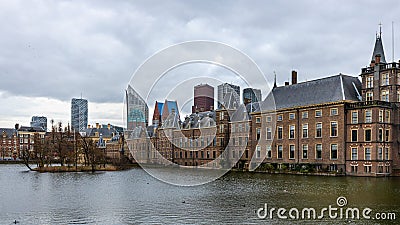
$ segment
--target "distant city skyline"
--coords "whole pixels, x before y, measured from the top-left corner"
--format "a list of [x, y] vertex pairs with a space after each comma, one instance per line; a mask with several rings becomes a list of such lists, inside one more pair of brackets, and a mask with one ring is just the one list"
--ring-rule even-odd
[[[297, 70], [302, 80], [310, 80], [340, 73], [356, 76], [360, 75], [360, 65], [366, 66], [373, 49], [368, 48], [375, 39], [375, 32], [379, 32], [378, 24], [382, 23], [383, 40], [386, 50], [386, 61], [392, 62], [391, 25], [394, 20], [394, 43], [400, 43], [398, 14], [400, 5], [395, 1], [376, 2], [378, 1], [353, 2], [327, 1], [317, 4], [311, 1], [280, 1], [267, 4], [261, 1], [247, 2], [229, 2], [229, 8], [225, 2], [204, 1], [195, 3], [178, 1], [162, 2], [155, 3], [146, 1], [116, 2], [111, 5], [107, 2], [71, 1], [43, 2], [39, 4], [32, 1], [5, 1], [0, 3], [0, 25], [4, 34], [0, 39], [2, 54], [0, 58], [0, 103], [3, 109], [0, 113], [0, 127], [13, 127], [15, 123], [29, 126], [32, 115], [42, 115], [65, 124], [70, 123], [70, 99], [81, 96], [89, 100], [89, 125], [97, 122], [123, 125], [123, 107], [124, 91], [133, 73], [145, 60], [156, 52], [170, 45], [191, 40], [210, 40], [225, 43], [242, 51], [255, 61], [266, 76], [271, 77], [276, 72], [278, 85], [290, 80], [290, 70]], [[235, 78], [227, 79], [222, 75], [218, 79], [230, 83]], [[348, 14], [355, 11], [364, 13], [351, 13], [351, 22]], [[165, 86], [170, 87], [171, 82], [166, 82]], [[148, 107], [153, 107], [154, 102], [150, 102]], [[199, 75], [206, 71], [197, 71]]]

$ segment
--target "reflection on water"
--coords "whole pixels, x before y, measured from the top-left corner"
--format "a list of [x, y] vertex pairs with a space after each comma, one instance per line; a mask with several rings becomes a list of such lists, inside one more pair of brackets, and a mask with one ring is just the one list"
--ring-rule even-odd
[[[368, 207], [377, 212], [395, 212], [400, 218], [400, 178], [394, 178], [321, 177], [232, 172], [217, 180], [208, 184], [194, 187], [180, 187], [167, 184], [154, 179], [141, 169], [133, 169], [128, 171], [92, 173], [67, 173], [41, 174], [33, 172], [26, 172], [26, 168], [21, 165], [0, 165], [0, 224], [11, 224], [15, 219], [21, 224], [134, 224], [138, 223], [199, 224], [243, 223], [250, 224], [316, 223], [315, 221], [303, 221], [271, 219], [259, 220], [255, 211], [266, 203], [271, 207], [297, 208], [312, 207], [319, 209], [332, 205], [336, 206], [336, 199], [340, 196], [345, 196], [348, 201], [348, 206], [361, 208]], [[346, 220], [336, 221], [325, 218], [316, 222], [334, 224], [338, 223], [363, 224], [383, 223], [386, 221], [368, 221]]]

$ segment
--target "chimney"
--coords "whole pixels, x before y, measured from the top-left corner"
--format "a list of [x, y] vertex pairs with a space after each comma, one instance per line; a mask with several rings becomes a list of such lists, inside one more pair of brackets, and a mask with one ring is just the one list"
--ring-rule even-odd
[[99, 123], [96, 123], [96, 128], [99, 129]]
[[89, 130], [91, 127], [91, 125], [89, 123], [88, 126]]
[[17, 122], [15, 125], [15, 129], [18, 130], [19, 128], [19, 124]]
[[111, 126], [109, 122], [107, 126], [108, 130], [112, 129], [111, 128]]
[[293, 70], [292, 71], [292, 84], [297, 84], [297, 71]]
[[375, 65], [375, 60], [371, 60], [370, 67], [374, 67]]
[[375, 63], [379, 64], [381, 60], [379, 59], [381, 59], [381, 55], [380, 54], [376, 54], [378, 55], [375, 55]]
[[287, 80], [285, 83], [285, 86], [288, 86], [289, 84], [289, 82]]

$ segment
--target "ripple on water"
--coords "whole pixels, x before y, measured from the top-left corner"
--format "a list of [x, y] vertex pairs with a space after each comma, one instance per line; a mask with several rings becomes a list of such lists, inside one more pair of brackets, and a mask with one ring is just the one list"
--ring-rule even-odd
[[[17, 165], [0, 165], [0, 200], [0, 224], [9, 224], [16, 220], [23, 224], [135, 224], [139, 223], [152, 224], [166, 223], [171, 224], [218, 224], [225, 223], [238, 224], [242, 223], [249, 224], [269, 223], [280, 224], [287, 221], [277, 220], [258, 220], [255, 211], [266, 203], [272, 207], [311, 207], [320, 208], [336, 204], [336, 198], [340, 196], [346, 196], [350, 205], [360, 207], [368, 206], [377, 211], [393, 211], [398, 213], [400, 218], [400, 193], [399, 178], [377, 178], [322, 177], [298, 176], [232, 172], [209, 184], [193, 187], [178, 187], [161, 182], [150, 176], [140, 169], [134, 169], [126, 171], [94, 173], [43, 173], [27, 172], [23, 166]], [[324, 223], [335, 223], [327, 219]]]

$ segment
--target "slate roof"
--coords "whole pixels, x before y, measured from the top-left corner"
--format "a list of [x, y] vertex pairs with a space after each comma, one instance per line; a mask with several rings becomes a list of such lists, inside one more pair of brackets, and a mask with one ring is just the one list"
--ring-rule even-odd
[[382, 42], [381, 35], [377, 35], [375, 44], [373, 52], [371, 61], [375, 61], [375, 56], [379, 54], [381, 56], [380, 58], [380, 62], [375, 62], [378, 63], [386, 63], [386, 61], [383, 46]]
[[115, 137], [115, 135], [119, 133], [113, 128], [107, 129], [109, 128], [105, 128], [101, 127], [103, 128], [88, 128], [83, 131], [84, 132], [86, 132], [86, 136], [92, 137], [95, 136], [96, 131], [104, 137], [110, 138], [113, 137], [113, 133]]
[[262, 111], [272, 109], [272, 103], [274, 100], [276, 109], [280, 109], [319, 104], [343, 101], [361, 101], [359, 94], [361, 91], [361, 81], [356, 77], [340, 74], [320, 79], [304, 82], [292, 85], [282, 86], [274, 88], [262, 103], [261, 108]]
[[154, 125], [150, 125], [145, 129], [147, 129], [147, 133], [148, 137], [153, 137], [155, 133], [155, 129], [158, 127]]
[[174, 109], [163, 122], [162, 124], [162, 128], [174, 128], [179, 129], [181, 124], [180, 117], [179, 119], [179, 115]]
[[7, 137], [7, 138], [11, 138], [14, 136], [12, 135], [16, 133], [16, 130], [13, 128], [0, 128], [0, 135], [4, 135], [3, 134], [4, 131]]
[[22, 131], [35, 132], [45, 132], [45, 130], [41, 127], [35, 127], [25, 126], [21, 126], [18, 130], [18, 131]]
[[193, 113], [190, 115], [185, 117], [185, 119], [183, 123], [182, 124], [182, 128], [184, 129], [197, 128], [202, 128], [216, 126], [216, 116], [215, 111], [207, 111], [203, 112]]

